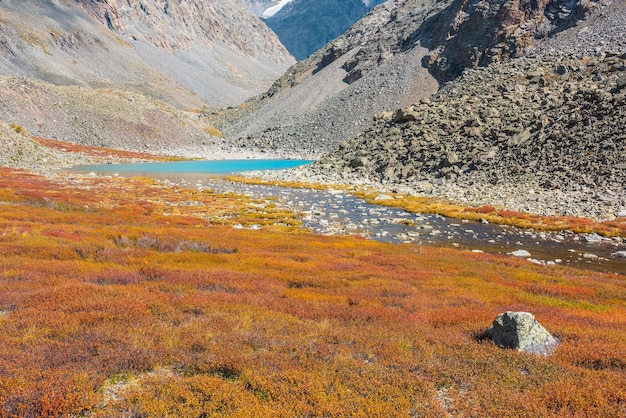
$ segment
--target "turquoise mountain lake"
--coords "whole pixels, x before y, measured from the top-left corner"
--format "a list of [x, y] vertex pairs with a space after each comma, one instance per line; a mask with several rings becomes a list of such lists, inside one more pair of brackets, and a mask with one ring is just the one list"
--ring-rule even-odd
[[132, 174], [136, 175], [173, 174], [216, 175], [226, 175], [238, 172], [258, 170], [277, 170], [291, 168], [310, 163], [313, 160], [270, 160], [251, 159], [247, 160], [206, 160], [162, 162], [119, 164], [89, 165], [79, 166], [72, 168], [72, 171], [86, 172], [95, 172], [99, 174], [113, 173], [117, 173], [125, 175]]

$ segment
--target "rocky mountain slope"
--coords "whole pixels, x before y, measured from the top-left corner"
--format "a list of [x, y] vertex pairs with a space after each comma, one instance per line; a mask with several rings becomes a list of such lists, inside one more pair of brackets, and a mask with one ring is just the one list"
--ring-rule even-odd
[[[526, 13], [527, 3], [508, 2], [498, 13], [483, 13], [484, 21], [473, 21], [471, 10], [461, 13], [453, 26], [463, 37], [452, 33], [447, 42], [435, 42], [440, 31], [433, 30], [443, 22], [449, 22], [450, 5], [426, 19], [411, 36], [397, 39], [418, 39], [429, 48], [422, 62], [439, 81], [453, 78], [436, 93], [399, 110], [388, 110], [377, 115], [372, 126], [359, 135], [341, 143], [338, 148], [312, 166], [292, 172], [287, 178], [298, 180], [367, 183], [410, 192], [443, 197], [470, 205], [494, 205], [549, 215], [573, 215], [607, 219], [626, 216], [626, 136], [626, 1], [617, 0], [600, 3], [554, 2], [545, 5], [543, 13]], [[368, 80], [378, 69], [376, 62], [387, 54], [361, 48], [343, 67], [350, 79], [350, 68], [362, 68], [351, 87]], [[297, 65], [261, 101], [296, 91], [325, 70], [303, 74], [304, 62]], [[529, 20], [506, 30], [509, 40], [495, 43], [499, 37], [473, 37], [463, 25], [473, 22], [477, 32], [486, 34], [481, 28], [494, 28], [494, 16], [504, 17], [501, 27], [513, 17], [527, 16]], [[473, 59], [467, 62], [470, 41], [477, 45]], [[394, 42], [388, 52], [402, 47], [402, 42]], [[333, 56], [345, 56], [342, 49], [337, 49]], [[468, 69], [485, 64], [484, 69]], [[444, 20], [436, 24], [435, 15]]]
[[245, 110], [213, 116], [215, 121], [228, 136], [238, 140], [241, 146], [268, 149], [291, 149], [314, 157], [335, 149], [340, 142], [354, 137], [371, 123], [372, 117], [381, 112], [407, 106], [436, 92], [440, 84], [457, 76], [466, 68], [482, 66], [523, 54], [536, 47], [542, 38], [550, 37], [570, 27], [597, 8], [598, 3], [579, 0], [563, 0], [532, 2], [500, 0], [490, 2], [390, 0], [377, 7], [346, 32], [307, 59], [291, 67], [266, 94], [247, 104]]
[[242, 0], [166, 2], [157, 1], [127, 2], [118, 0], [61, 2], [50, 0], [5, 0], [0, 3], [0, 75], [33, 78], [60, 85], [79, 85], [93, 87], [108, 87], [139, 92], [150, 97], [162, 99], [185, 109], [207, 105], [232, 105], [262, 91], [294, 61], [271, 31], [247, 9]]
[[321, 169], [339, 172], [347, 170], [357, 176], [388, 184], [407, 185], [423, 192], [441, 191], [447, 188], [461, 194], [451, 195], [456, 200], [463, 198], [475, 202], [489, 195], [484, 186], [497, 191], [501, 197], [480, 202], [515, 202], [516, 207], [533, 200], [537, 192], [545, 191], [565, 200], [544, 208], [548, 213], [575, 214], [569, 209], [577, 205], [567, 201], [569, 196], [579, 196], [593, 204], [596, 217], [607, 218], [626, 215], [626, 197], [624, 183], [626, 176], [626, 51], [593, 57], [540, 56], [516, 59], [506, 63], [491, 65], [483, 70], [470, 72], [450, 83], [429, 99], [410, 107], [381, 115], [373, 126], [318, 163]]
[[65, 165], [66, 161], [70, 160], [66, 155], [40, 145], [24, 134], [16, 132], [22, 130], [17, 126], [10, 126], [0, 121], [0, 142], [4, 150], [0, 155], [0, 166], [5, 167], [34, 168], [39, 168], [45, 165], [60, 167]]
[[275, 14], [264, 19], [265, 23], [276, 33], [283, 44], [296, 59], [303, 60], [322, 47], [331, 40], [342, 34], [361, 18], [376, 5], [381, 3], [385, 0], [294, 0], [283, 7]]
[[10, 78], [0, 77], [0, 120], [20, 127], [32, 135], [85, 145], [97, 146], [125, 150], [151, 152], [157, 154], [165, 154], [212, 157], [221, 157], [222, 141], [217, 131], [199, 120], [198, 115], [182, 111], [169, 104], [135, 93], [109, 89], [94, 89], [78, 86], [58, 86], [41, 81], [15, 77]]

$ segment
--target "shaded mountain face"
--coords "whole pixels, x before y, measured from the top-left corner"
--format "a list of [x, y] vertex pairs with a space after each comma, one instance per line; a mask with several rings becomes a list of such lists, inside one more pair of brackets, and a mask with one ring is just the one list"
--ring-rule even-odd
[[245, 0], [245, 2], [248, 7], [254, 14], [258, 16], [262, 16], [265, 11], [269, 8], [280, 3], [280, 0]]
[[375, 6], [383, 2], [384, 0], [295, 0], [282, 7], [276, 14], [264, 19], [267, 25], [277, 34], [281, 41], [296, 59], [301, 60], [306, 58], [330, 41], [343, 33]]
[[0, 75], [36, 78], [56, 84], [73, 84], [94, 87], [108, 87], [133, 90], [187, 108], [209, 105], [232, 105], [262, 91], [294, 61], [272, 32], [248, 10], [242, 0], [166, 2], [160, 1], [128, 2], [119, 0], [58, 2], [50, 0], [0, 1]]

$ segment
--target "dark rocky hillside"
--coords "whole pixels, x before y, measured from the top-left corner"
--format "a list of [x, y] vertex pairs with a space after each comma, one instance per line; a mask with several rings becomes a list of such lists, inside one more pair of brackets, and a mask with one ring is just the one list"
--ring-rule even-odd
[[435, 95], [411, 107], [381, 115], [372, 127], [322, 160], [322, 164], [330, 164], [337, 170], [348, 167], [365, 176], [388, 182], [412, 184], [422, 181], [439, 183], [450, 182], [470, 184], [509, 184], [530, 183], [545, 189], [563, 189], [567, 190], [598, 189], [618, 190], [623, 188], [626, 173], [626, 53], [616, 53], [593, 58], [557, 57], [522, 58], [470, 72], [445, 86]]
[[523, 2], [508, 0], [485, 2], [390, 0], [376, 8], [346, 32], [307, 59], [291, 67], [264, 95], [248, 104], [245, 110], [218, 116], [216, 121], [225, 132], [243, 147], [264, 148], [268, 150], [290, 149], [316, 156], [335, 149], [340, 142], [354, 137], [371, 123], [372, 117], [381, 112], [407, 106], [437, 91], [440, 84], [457, 76], [466, 68], [473, 68], [523, 55], [557, 34], [575, 25], [601, 7], [598, 3], [574, 0], [557, 0], [550, 2]]

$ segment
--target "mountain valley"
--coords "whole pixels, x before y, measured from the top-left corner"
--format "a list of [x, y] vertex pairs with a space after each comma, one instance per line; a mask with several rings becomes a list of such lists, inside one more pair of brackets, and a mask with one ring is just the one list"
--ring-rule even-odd
[[[0, 0], [0, 393], [0, 417], [395, 417], [626, 417], [626, 0], [398, 0], [379, 1], [178, 0]], [[245, 166], [249, 159], [315, 159], [313, 163], [293, 169], [216, 177], [180, 169], [207, 159], [235, 159]], [[262, 15], [303, 31], [290, 37], [309, 54], [301, 37], [320, 43], [335, 29], [339, 35], [299, 62], [264, 23]], [[157, 162], [166, 175], [150, 175], [140, 163], [131, 174], [119, 162]], [[494, 328], [509, 327], [511, 337], [496, 338]], [[533, 318], [533, 323], [503, 324], [515, 317]], [[340, 26], [365, 14], [344, 32]], [[539, 342], [537, 328], [550, 338]]]

